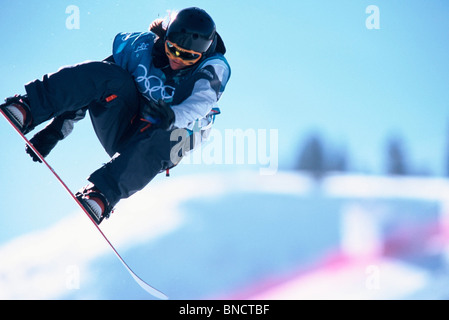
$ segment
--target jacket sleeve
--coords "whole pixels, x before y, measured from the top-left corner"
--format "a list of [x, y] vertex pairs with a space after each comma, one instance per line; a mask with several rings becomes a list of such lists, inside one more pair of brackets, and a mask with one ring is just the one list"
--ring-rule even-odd
[[222, 59], [214, 59], [205, 63], [198, 72], [200, 75], [194, 85], [191, 95], [178, 105], [173, 105], [172, 108], [175, 114], [175, 119], [174, 126], [178, 128], [185, 128], [193, 130], [196, 124], [200, 127], [204, 127], [210, 124], [212, 120], [211, 114], [216, 114], [216, 111], [213, 110], [221, 96], [230, 77], [230, 69], [228, 64]]
[[64, 113], [57, 117], [53, 118], [53, 120], [47, 125], [46, 130], [50, 130], [57, 134], [61, 140], [67, 137], [73, 130], [75, 123], [83, 119], [86, 115], [87, 107], [76, 111]]

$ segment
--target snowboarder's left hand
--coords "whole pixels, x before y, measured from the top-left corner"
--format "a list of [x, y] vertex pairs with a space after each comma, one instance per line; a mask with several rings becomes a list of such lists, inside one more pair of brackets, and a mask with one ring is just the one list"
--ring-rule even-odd
[[149, 116], [153, 119], [157, 120], [156, 126], [162, 129], [167, 130], [171, 127], [175, 119], [175, 115], [171, 107], [171, 105], [165, 102], [161, 99], [158, 100], [158, 102], [151, 100], [144, 99], [142, 110], [142, 114], [144, 117]]
[[[46, 127], [35, 135], [30, 141], [40, 154], [45, 158], [51, 151], [61, 139], [61, 135], [50, 128]], [[38, 162], [42, 162], [32, 149], [27, 144], [26, 148], [26, 152], [32, 157], [33, 161]]]

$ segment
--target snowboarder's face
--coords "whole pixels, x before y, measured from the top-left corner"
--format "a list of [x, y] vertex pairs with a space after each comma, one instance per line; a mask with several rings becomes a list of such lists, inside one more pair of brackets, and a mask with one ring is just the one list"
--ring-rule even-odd
[[188, 66], [189, 65], [185, 65], [182, 60], [178, 59], [170, 59], [169, 57], [169, 63], [172, 70], [179, 70], [184, 68]]
[[165, 43], [165, 52], [169, 59], [170, 67], [174, 70], [178, 70], [193, 65], [201, 59], [202, 55], [201, 53], [190, 50], [184, 49], [174, 43], [167, 40]]

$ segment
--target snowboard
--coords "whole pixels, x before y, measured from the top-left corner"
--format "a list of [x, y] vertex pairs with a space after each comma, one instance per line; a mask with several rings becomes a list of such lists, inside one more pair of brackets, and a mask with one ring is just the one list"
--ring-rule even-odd
[[39, 158], [46, 167], [52, 172], [55, 177], [73, 200], [82, 210], [90, 220], [101, 236], [105, 240], [112, 250], [113, 252], [139, 286], [151, 295], [159, 299], [165, 300], [169, 298], [165, 294], [149, 285], [134, 273], [134, 272], [128, 265], [118, 252], [110, 241], [87, 211], [79, 201], [76, 197], [74, 193], [69, 189], [67, 185], [60, 177], [33, 145], [28, 139], [15, 125], [11, 119], [7, 116], [3, 110], [4, 104], [0, 106], [0, 112], [7, 121], [20, 136], [24, 141], [34, 152]]

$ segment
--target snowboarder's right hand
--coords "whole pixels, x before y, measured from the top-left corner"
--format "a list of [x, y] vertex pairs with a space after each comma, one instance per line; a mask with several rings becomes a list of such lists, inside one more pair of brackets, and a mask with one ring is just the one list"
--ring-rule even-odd
[[[40, 154], [45, 158], [62, 138], [60, 134], [48, 127], [42, 130], [35, 135], [30, 141]], [[42, 162], [32, 149], [27, 144], [26, 148], [26, 152], [32, 157], [33, 161], [38, 162]]]
[[167, 130], [171, 127], [175, 120], [175, 115], [171, 107], [171, 105], [165, 102], [161, 99], [156, 102], [152, 100], [147, 99], [143, 99], [141, 109], [141, 114], [143, 118], [147, 118], [147, 116], [157, 121], [155, 124], [160, 129]]

